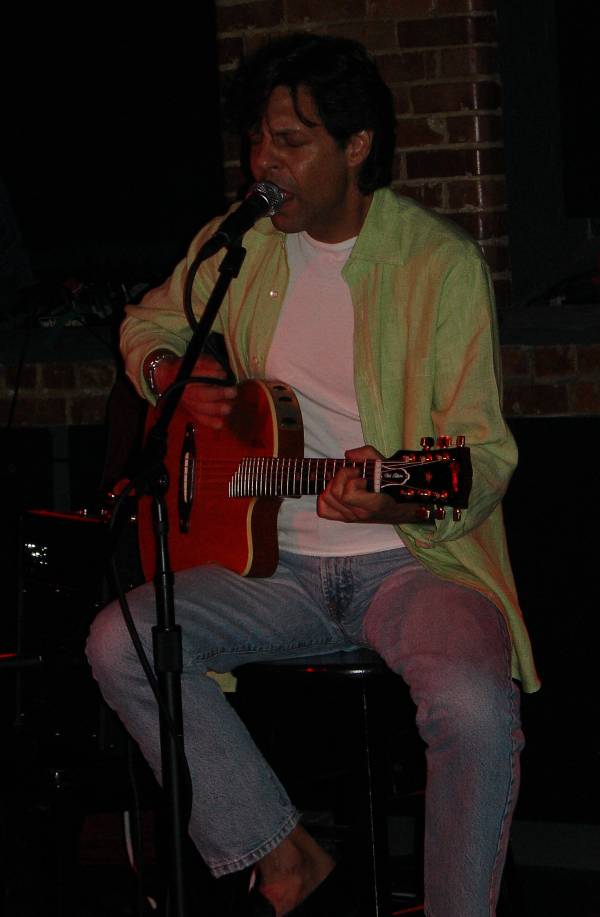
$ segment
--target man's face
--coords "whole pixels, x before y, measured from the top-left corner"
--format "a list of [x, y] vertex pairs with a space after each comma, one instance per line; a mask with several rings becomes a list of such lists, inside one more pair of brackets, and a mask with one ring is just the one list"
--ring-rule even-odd
[[269, 181], [279, 186], [286, 195], [286, 202], [272, 220], [276, 228], [287, 233], [305, 231], [319, 241], [336, 242], [351, 238], [357, 234], [366, 215], [371, 198], [360, 193], [357, 184], [357, 174], [370, 149], [370, 135], [366, 130], [352, 136], [343, 150], [323, 125], [310, 92], [302, 86], [298, 92], [298, 108], [312, 126], [307, 125], [298, 117], [289, 88], [279, 85], [271, 93], [260, 125], [250, 136], [250, 159], [253, 175], [257, 181]]

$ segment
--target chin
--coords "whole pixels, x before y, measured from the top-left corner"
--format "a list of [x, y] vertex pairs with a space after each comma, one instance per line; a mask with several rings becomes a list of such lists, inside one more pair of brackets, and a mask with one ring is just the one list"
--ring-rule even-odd
[[271, 217], [273, 226], [281, 232], [288, 233], [296, 233], [302, 231], [304, 227], [299, 220], [291, 218], [285, 214], [280, 212]]

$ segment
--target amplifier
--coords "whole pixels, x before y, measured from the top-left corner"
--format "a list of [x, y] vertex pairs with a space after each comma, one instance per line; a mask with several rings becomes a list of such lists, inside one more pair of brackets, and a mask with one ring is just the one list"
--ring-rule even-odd
[[[112, 592], [106, 572], [110, 546], [109, 523], [104, 518], [75, 513], [59, 513], [32, 509], [21, 517], [20, 539], [18, 634], [18, 654], [27, 657], [41, 656], [42, 664], [38, 671], [28, 671], [21, 674], [17, 703], [17, 722], [43, 742], [80, 749], [90, 741], [96, 744], [106, 730], [106, 712], [85, 658], [85, 645], [90, 625], [99, 610], [111, 600]], [[131, 525], [121, 538], [117, 553], [118, 565], [123, 571], [123, 586], [128, 589], [142, 581], [135, 528]]]

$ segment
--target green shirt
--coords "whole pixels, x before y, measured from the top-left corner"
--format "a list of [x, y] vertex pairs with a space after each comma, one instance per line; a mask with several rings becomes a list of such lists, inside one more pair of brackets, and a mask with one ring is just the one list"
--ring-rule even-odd
[[[491, 278], [478, 247], [459, 228], [413, 202], [384, 189], [375, 192], [368, 214], [343, 272], [350, 289], [355, 315], [354, 350], [355, 388], [365, 442], [388, 456], [401, 448], [418, 448], [422, 436], [464, 435], [471, 450], [473, 483], [469, 506], [458, 523], [449, 516], [430, 525], [409, 524], [397, 527], [408, 549], [433, 573], [483, 592], [501, 609], [508, 623], [513, 645], [513, 673], [530, 692], [539, 686], [509, 561], [500, 503], [517, 461], [517, 448], [503, 418], [500, 403], [501, 372]], [[284, 236], [265, 218], [243, 237], [247, 255], [239, 276], [232, 284], [213, 328], [224, 335], [233, 369], [239, 379], [264, 377], [266, 360], [289, 279]], [[122, 330], [122, 347], [130, 377], [142, 395], [150, 397], [141, 376], [141, 364], [148, 353], [161, 345], [182, 354], [190, 334], [181, 306], [187, 268], [202, 243], [216, 230], [220, 217], [197, 234], [187, 257], [164, 284], [148, 294], [140, 306], [130, 306]], [[212, 291], [222, 254], [205, 261], [195, 279], [193, 297], [198, 313]]]

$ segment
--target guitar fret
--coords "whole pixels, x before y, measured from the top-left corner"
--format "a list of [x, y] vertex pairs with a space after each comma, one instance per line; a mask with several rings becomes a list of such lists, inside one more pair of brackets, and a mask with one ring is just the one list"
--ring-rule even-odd
[[269, 463], [270, 481], [269, 479], [270, 494], [272, 495], [276, 493], [276, 486], [275, 488], [276, 481], [274, 480], [274, 476], [276, 473], [275, 458], [270, 458]]
[[257, 493], [259, 495], [265, 493], [266, 487], [266, 461], [264, 457], [260, 457], [260, 464], [259, 487]]

